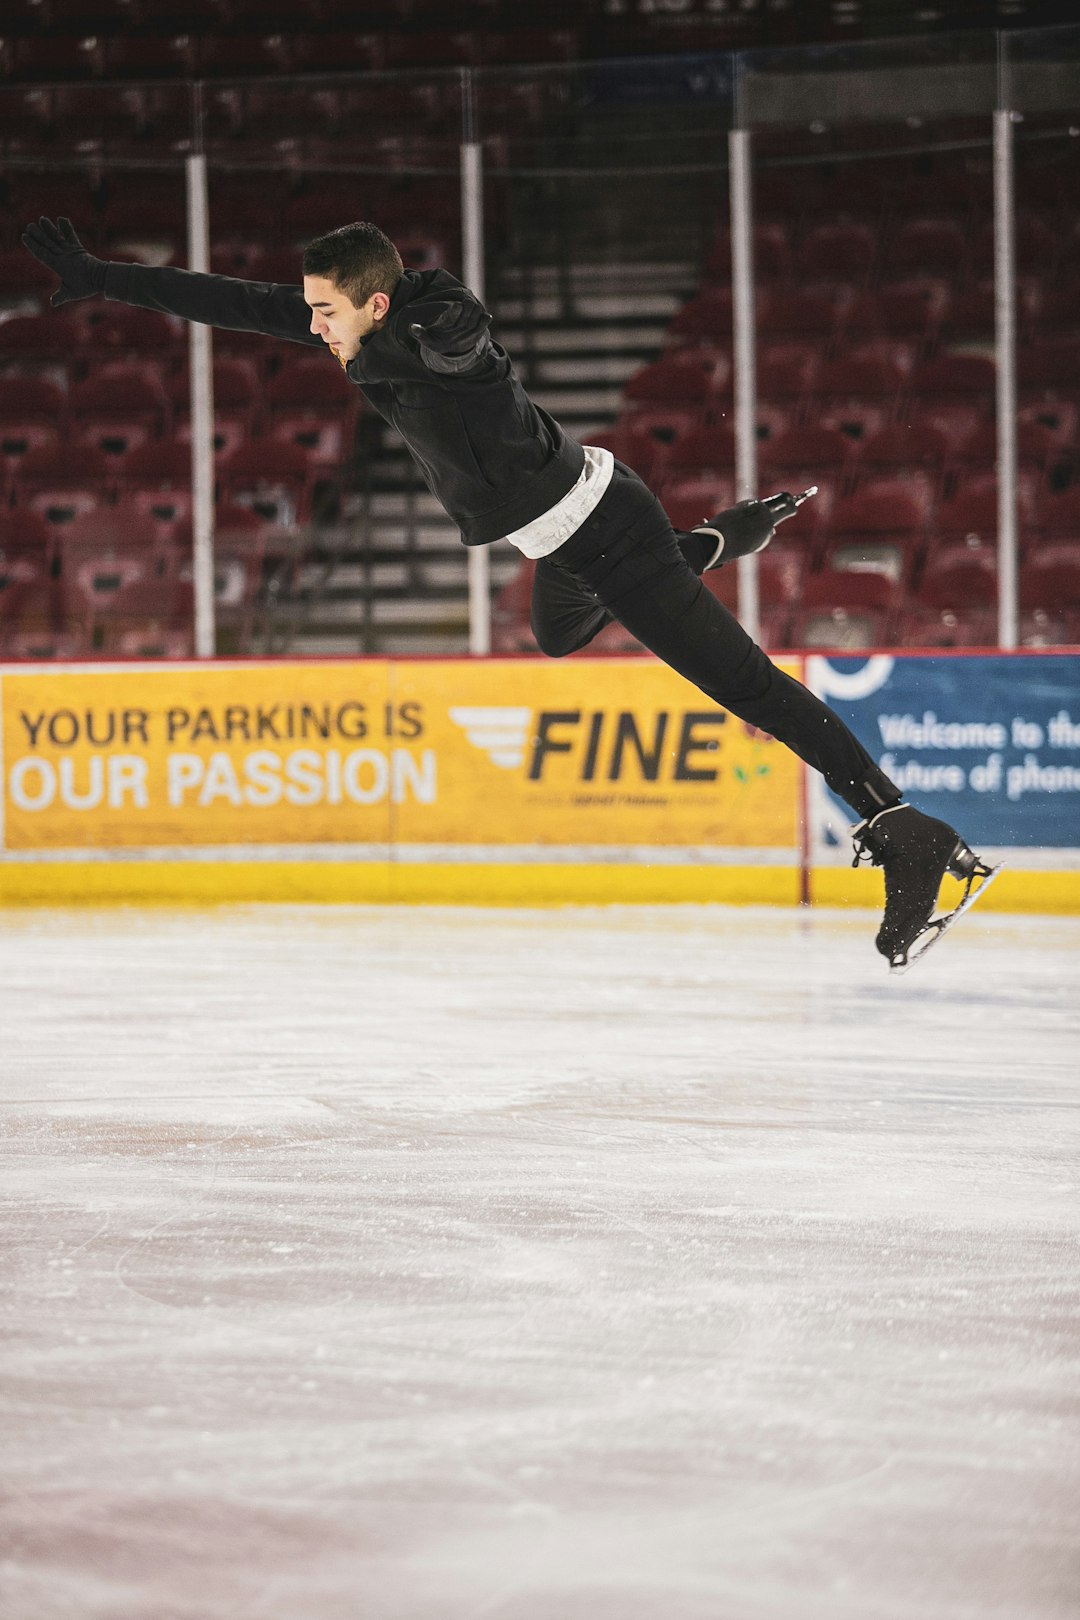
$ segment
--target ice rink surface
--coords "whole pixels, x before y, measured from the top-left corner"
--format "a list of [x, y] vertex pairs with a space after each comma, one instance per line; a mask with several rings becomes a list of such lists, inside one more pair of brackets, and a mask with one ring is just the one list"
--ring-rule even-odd
[[1080, 920], [970, 916], [909, 976], [891, 980], [872, 946], [874, 915], [683, 907], [521, 911], [283, 907], [198, 911], [21, 912], [0, 918], [3, 1083], [0, 1614], [4, 1620], [917, 1620], [1075, 1620], [1080, 1610]]

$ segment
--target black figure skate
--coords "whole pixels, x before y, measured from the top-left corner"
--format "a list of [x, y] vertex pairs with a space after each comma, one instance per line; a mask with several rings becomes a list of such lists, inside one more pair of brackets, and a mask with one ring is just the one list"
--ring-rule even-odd
[[[895, 973], [903, 972], [941, 938], [942, 934], [978, 899], [1002, 868], [992, 867], [976, 856], [949, 825], [902, 803], [882, 810], [851, 829], [855, 847], [854, 867], [865, 861], [884, 868], [886, 895], [884, 918], [875, 943]], [[940, 885], [947, 872], [965, 883], [963, 895], [953, 910], [934, 917]]]
[[716, 548], [704, 569], [722, 566], [740, 557], [761, 551], [772, 538], [777, 524], [794, 515], [800, 505], [818, 491], [816, 485], [796, 495], [783, 492], [761, 500], [744, 500], [696, 526], [692, 532], [715, 541]]

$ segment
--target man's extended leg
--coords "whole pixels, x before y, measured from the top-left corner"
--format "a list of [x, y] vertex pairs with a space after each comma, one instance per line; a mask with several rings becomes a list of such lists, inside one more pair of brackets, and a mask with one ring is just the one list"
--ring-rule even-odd
[[[595, 512], [548, 563], [567, 574], [579, 591], [579, 625], [584, 623], [588, 600], [618, 619], [641, 643], [727, 710], [783, 742], [812, 767], [861, 819], [856, 847], [884, 869], [887, 910], [875, 943], [894, 967], [906, 966], [912, 948], [938, 936], [930, 919], [946, 870], [966, 879], [993, 876], [949, 826], [902, 803], [900, 793], [841, 719], [802, 685], [777, 668], [702, 583], [683, 555], [659, 502], [632, 472], [621, 467]], [[556, 649], [538, 636], [542, 649], [558, 656]]]
[[778, 669], [698, 579], [712, 549], [691, 534], [679, 537], [695, 546], [691, 563], [656, 498], [631, 471], [618, 464], [612, 483], [593, 515], [557, 552], [537, 565], [532, 622], [541, 650], [555, 658], [581, 647], [613, 616], [648, 648], [724, 708], [779, 739], [824, 776], [831, 787], [862, 816], [869, 816], [902, 797], [843, 722], [805, 687]]

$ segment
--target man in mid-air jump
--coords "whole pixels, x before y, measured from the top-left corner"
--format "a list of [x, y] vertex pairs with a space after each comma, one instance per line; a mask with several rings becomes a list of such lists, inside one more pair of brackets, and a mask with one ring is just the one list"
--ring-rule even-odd
[[[405, 270], [394, 244], [372, 223], [347, 224], [312, 241], [303, 254], [303, 285], [281, 285], [98, 259], [84, 249], [69, 221], [42, 219], [24, 232], [24, 246], [61, 278], [53, 305], [96, 295], [214, 326], [328, 347], [374, 408], [400, 432], [428, 485], [460, 528], [465, 545], [483, 545], [505, 537], [536, 564], [532, 609], [533, 629], [542, 652], [560, 658], [584, 646], [614, 617], [653, 653], [721, 706], [784, 743], [816, 771], [860, 819], [853, 830], [855, 857], [883, 867], [887, 900], [876, 946], [897, 969], [927, 948], [994, 875], [951, 827], [908, 804], [835, 712], [774, 665], [701, 581], [701, 574], [767, 545], [778, 513], [763, 501], [742, 502], [692, 531], [676, 533], [655, 495], [606, 449], [579, 445], [528, 398], [506, 353], [490, 334], [490, 316], [478, 299], [448, 272]], [[966, 881], [964, 900], [947, 918], [933, 916], [946, 871]]]

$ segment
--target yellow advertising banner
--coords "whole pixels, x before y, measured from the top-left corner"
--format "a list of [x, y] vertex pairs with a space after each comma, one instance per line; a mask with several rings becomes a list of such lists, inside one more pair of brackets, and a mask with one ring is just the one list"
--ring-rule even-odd
[[668, 847], [795, 851], [798, 840], [798, 762], [787, 750], [719, 709], [666, 667], [651, 660], [577, 660], [556, 664], [523, 660], [276, 662], [145, 667], [88, 666], [0, 673], [3, 761], [3, 853], [30, 852], [344, 846], [449, 846], [464, 851]]

